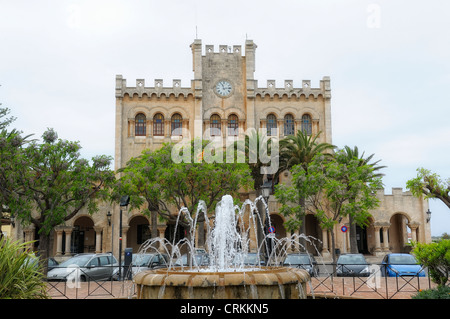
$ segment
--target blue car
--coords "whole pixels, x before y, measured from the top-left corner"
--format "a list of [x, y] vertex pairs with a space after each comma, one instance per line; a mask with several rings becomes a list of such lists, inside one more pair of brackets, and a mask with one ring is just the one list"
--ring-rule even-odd
[[392, 253], [385, 256], [382, 261], [382, 275], [389, 277], [408, 276], [412, 276], [425, 277], [425, 272], [423, 268], [411, 254], [399, 253]]

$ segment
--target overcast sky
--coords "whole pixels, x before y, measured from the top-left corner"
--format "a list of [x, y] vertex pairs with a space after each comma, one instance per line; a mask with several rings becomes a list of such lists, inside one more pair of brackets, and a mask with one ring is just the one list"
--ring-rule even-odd
[[[182, 79], [182, 87], [189, 87], [193, 78], [190, 45], [196, 37], [208, 44], [245, 45], [246, 37], [257, 43], [255, 80], [263, 87], [268, 79], [276, 79], [278, 87], [284, 87], [284, 79], [292, 79], [298, 88], [303, 80], [311, 80], [312, 87], [318, 87], [322, 76], [331, 76], [333, 143], [339, 147], [356, 146], [368, 155], [375, 153], [374, 159], [381, 159], [380, 165], [386, 165], [384, 182], [388, 195], [393, 187], [405, 187], [407, 180], [416, 176], [417, 167], [424, 167], [450, 179], [450, 102], [450, 2], [443, 1], [287, 0], [226, 0], [134, 1], [126, 0], [46, 1], [0, 0], [0, 102], [11, 109], [17, 119], [13, 126], [38, 138], [47, 127], [54, 128], [62, 139], [81, 141], [83, 158], [101, 154], [114, 155], [115, 74], [122, 74], [133, 87], [137, 78], [145, 78], [148, 86], [159, 77], [169, 87], [174, 79]], [[430, 203], [432, 236], [450, 232], [450, 210], [439, 201], [433, 199]]]

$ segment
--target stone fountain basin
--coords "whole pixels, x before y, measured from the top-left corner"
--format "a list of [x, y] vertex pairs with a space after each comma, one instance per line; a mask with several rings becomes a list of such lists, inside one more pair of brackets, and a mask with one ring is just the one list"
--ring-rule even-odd
[[143, 271], [134, 276], [138, 299], [306, 299], [306, 285], [310, 280], [309, 273], [304, 269], [281, 267], [262, 267], [261, 270], [228, 272], [217, 272], [189, 271], [178, 269], [163, 269]]

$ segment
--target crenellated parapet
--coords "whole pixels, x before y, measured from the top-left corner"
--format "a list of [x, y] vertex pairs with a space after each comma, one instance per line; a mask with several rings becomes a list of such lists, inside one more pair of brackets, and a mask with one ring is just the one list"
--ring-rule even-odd
[[186, 88], [181, 87], [181, 80], [177, 79], [173, 79], [171, 87], [164, 87], [163, 79], [154, 79], [154, 86], [150, 87], [146, 87], [144, 79], [136, 79], [136, 85], [132, 87], [127, 86], [127, 81], [120, 75], [116, 75], [116, 81], [115, 94], [116, 98], [123, 98], [126, 96], [132, 97], [136, 96], [140, 98], [147, 96], [148, 98], [155, 97], [159, 99], [164, 97], [168, 98], [171, 96], [175, 97], [176, 99], [181, 98], [187, 99], [191, 95], [193, 98], [194, 94], [193, 86]]
[[293, 80], [284, 80], [284, 87], [276, 87], [276, 80], [267, 80], [267, 84], [266, 87], [258, 87], [257, 80], [253, 80], [255, 89], [253, 90], [248, 90], [248, 97], [258, 97], [262, 99], [270, 99], [287, 97], [289, 99], [300, 99], [302, 96], [306, 99], [318, 99], [320, 96], [324, 99], [331, 99], [330, 76], [324, 76], [320, 83], [320, 87], [316, 88], [311, 88], [311, 80], [302, 80], [302, 87], [298, 88], [294, 87]]

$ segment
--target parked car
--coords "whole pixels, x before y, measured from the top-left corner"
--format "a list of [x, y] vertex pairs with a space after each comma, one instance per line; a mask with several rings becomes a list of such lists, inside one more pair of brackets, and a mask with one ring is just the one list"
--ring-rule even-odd
[[341, 254], [338, 259], [337, 263], [336, 274], [339, 277], [366, 277], [370, 276], [369, 264], [367, 262], [365, 258], [362, 254]]
[[[210, 265], [210, 261], [209, 256], [208, 254], [200, 253], [198, 254], [194, 254], [193, 259], [193, 265], [191, 265], [195, 267], [202, 266], [206, 266]], [[188, 256], [189, 255], [185, 254], [179, 258], [175, 261], [174, 266], [184, 266], [184, 267], [188, 266]]]
[[307, 253], [291, 253], [293, 254], [288, 254], [283, 263], [284, 266], [293, 267], [307, 270], [312, 277], [317, 277], [318, 275], [318, 270], [317, 263], [314, 257], [311, 255]]
[[77, 280], [81, 281], [98, 280], [108, 280], [112, 278], [113, 272], [118, 263], [115, 257], [110, 253], [101, 253], [99, 254], [87, 253], [79, 254], [63, 262], [48, 272], [47, 277], [48, 281], [58, 281]]
[[423, 268], [417, 261], [413, 255], [404, 253], [392, 253], [388, 254], [383, 258], [382, 263], [381, 271], [383, 276], [391, 277], [404, 276], [414, 276], [425, 277], [425, 272]]
[[233, 263], [234, 265], [255, 266], [264, 266], [265, 264], [265, 259], [263, 255], [260, 255], [257, 253], [248, 252], [250, 253], [236, 255], [234, 260]]
[[[39, 263], [39, 257], [32, 253], [28, 255], [25, 261], [31, 265], [32, 264], [34, 265], [32, 266], [38, 267]], [[48, 260], [48, 267], [47, 271], [49, 271], [58, 266], [58, 262], [52, 257], [49, 257]]]
[[[167, 268], [169, 264], [169, 256], [165, 254], [157, 253], [141, 253], [139, 254], [133, 254], [131, 264], [131, 268], [132, 276], [136, 275], [139, 272], [146, 270], [150, 270], [163, 268]], [[119, 280], [119, 267], [114, 268], [113, 279], [115, 280]], [[124, 267], [125, 263], [126, 262], [122, 261], [122, 267]], [[122, 268], [122, 272], [124, 272], [125, 268]]]

